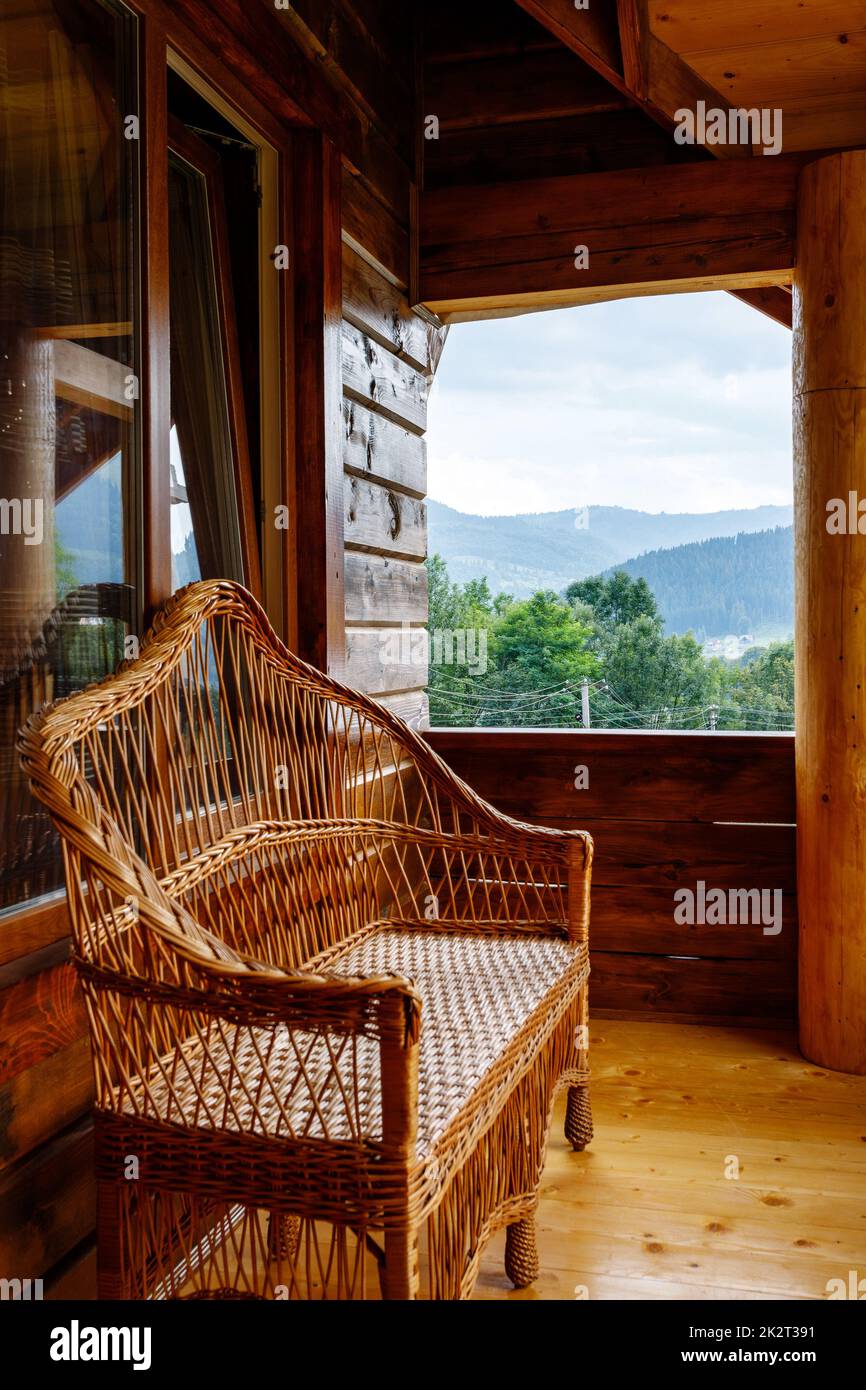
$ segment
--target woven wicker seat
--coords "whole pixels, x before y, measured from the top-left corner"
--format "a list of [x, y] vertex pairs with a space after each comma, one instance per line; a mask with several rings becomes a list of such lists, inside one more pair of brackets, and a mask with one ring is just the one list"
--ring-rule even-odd
[[481, 801], [414, 733], [382, 707], [307, 667], [284, 649], [253, 598], [237, 585], [211, 581], [187, 587], [161, 613], [137, 660], [104, 682], [38, 713], [21, 733], [22, 762], [63, 837], [75, 960], [88, 1005], [96, 1089], [99, 1286], [102, 1297], [415, 1297], [420, 1287], [431, 1297], [469, 1297], [486, 1240], [507, 1225], [506, 1270], [522, 1286], [537, 1272], [533, 1220], [554, 1096], [568, 1085], [566, 1136], [579, 1149], [591, 1138], [586, 1059], [590, 838], [518, 824]]
[[[559, 986], [582, 982], [587, 972], [586, 946], [552, 939], [432, 932], [426, 923], [414, 931], [375, 928], [328, 957], [334, 976], [381, 976], [392, 973], [414, 983], [425, 1004], [419, 1056], [417, 1155], [427, 1155], [484, 1084], [492, 1067], [512, 1046], [518, 1066], [532, 1066], [543, 1030], [556, 1019], [556, 1004], [549, 996]], [[272, 1041], [266, 1029], [251, 1029], [244, 1048], [213, 1042], [206, 1050], [198, 1033], [163, 1058], [164, 1076], [135, 1084], [123, 1099], [126, 1113], [152, 1113], [170, 1123], [174, 1106], [200, 1126], [292, 1137], [381, 1141], [381, 1097], [378, 1049], [374, 1041], [362, 1037], [344, 1070], [357, 1087], [357, 1103], [349, 1114], [344, 1104], [339, 1060], [335, 1069], [323, 1038], [285, 1030]], [[277, 1092], [270, 1105], [253, 1101], [264, 1054]], [[308, 1090], [293, 1087], [302, 1056], [305, 1072], [322, 1080], [313, 1087], [319, 1102], [314, 1108]], [[540, 1007], [546, 1016], [537, 1022], [532, 1016]], [[242, 1058], [241, 1066], [232, 1067], [232, 1058]], [[560, 991], [562, 1008], [569, 993]]]

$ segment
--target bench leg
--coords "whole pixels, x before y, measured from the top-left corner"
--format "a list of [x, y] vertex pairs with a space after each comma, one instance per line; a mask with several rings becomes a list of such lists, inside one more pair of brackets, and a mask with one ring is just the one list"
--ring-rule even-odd
[[381, 1281], [383, 1298], [387, 1300], [415, 1300], [418, 1296], [419, 1277], [418, 1272], [418, 1247], [417, 1232], [413, 1229], [406, 1231], [385, 1231], [385, 1258]]
[[97, 1214], [96, 1219], [97, 1241], [97, 1296], [100, 1300], [121, 1299], [125, 1297], [121, 1247], [121, 1227], [123, 1216], [121, 1196], [118, 1184], [99, 1178], [97, 1182]]
[[506, 1230], [505, 1273], [515, 1287], [519, 1289], [527, 1287], [533, 1283], [539, 1272], [539, 1263], [536, 1240], [535, 1217], [531, 1215], [510, 1225]]
[[592, 1117], [588, 1084], [580, 1086], [571, 1086], [568, 1091], [567, 1106], [564, 1131], [566, 1139], [570, 1142], [575, 1151], [582, 1151], [593, 1137]]

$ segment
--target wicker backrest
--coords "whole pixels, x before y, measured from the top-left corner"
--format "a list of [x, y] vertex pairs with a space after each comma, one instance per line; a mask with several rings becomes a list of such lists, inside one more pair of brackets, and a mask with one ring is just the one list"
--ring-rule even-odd
[[408, 731], [383, 708], [343, 687], [294, 657], [274, 634], [258, 602], [237, 583], [204, 580], [179, 592], [160, 614], [137, 659], [106, 680], [39, 712], [21, 734], [22, 757], [36, 794], [46, 803], [63, 837], [75, 949], [79, 958], [122, 968], [138, 965], [149, 939], [140, 922], [172, 941], [176, 934], [204, 955], [255, 955], [253, 917], [291, 909], [299, 925], [297, 950], [280, 946], [280, 967], [296, 965], [360, 921], [369, 884], [349, 841], [330, 844], [328, 865], [316, 865], [319, 885], [336, 875], [358, 909], [342, 922], [297, 891], [304, 875], [282, 855], [268, 856], [259, 848], [249, 863], [235, 861], [219, 880], [207, 877], [185, 893], [172, 890], [172, 876], [189, 879], [188, 867], [252, 824], [363, 818], [422, 825], [436, 817], [435, 788], [426, 790], [405, 750]]

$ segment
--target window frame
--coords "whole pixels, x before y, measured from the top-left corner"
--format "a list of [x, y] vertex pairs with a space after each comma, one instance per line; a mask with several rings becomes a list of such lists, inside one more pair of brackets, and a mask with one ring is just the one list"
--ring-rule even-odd
[[[163, 0], [116, 0], [137, 22], [138, 112], [139, 120], [137, 174], [138, 262], [133, 307], [139, 394], [136, 411], [139, 445], [138, 487], [128, 501], [127, 526], [137, 538], [129, 581], [135, 585], [140, 633], [172, 593], [170, 527], [153, 521], [170, 515], [170, 438], [168, 155], [170, 142], [166, 73], [170, 67], [257, 146], [261, 205], [259, 226], [261, 470], [261, 498], [253, 497], [249, 467], [238, 488], [243, 550], [261, 534], [259, 581], [251, 564], [245, 581], [263, 602], [273, 626], [289, 647], [326, 668], [340, 669], [342, 645], [342, 571], [320, 584], [327, 561], [326, 536], [335, 539], [338, 519], [329, 476], [340, 462], [342, 424], [339, 407], [340, 335], [340, 210], [339, 153], [302, 115], [278, 118]], [[0, 964], [45, 951], [65, 953], [69, 930], [65, 887], [0, 911]], [[295, 244], [302, 252], [310, 226], [330, 229], [321, 255], [328, 269], [295, 279]], [[308, 570], [299, 567], [299, 534], [321, 564]], [[288, 248], [288, 268], [276, 271], [273, 252], [280, 244]], [[272, 521], [277, 507], [286, 507], [288, 527], [278, 530]], [[305, 195], [313, 192], [316, 204], [292, 195], [298, 180]], [[321, 340], [310, 343], [310, 323], [324, 328]]]

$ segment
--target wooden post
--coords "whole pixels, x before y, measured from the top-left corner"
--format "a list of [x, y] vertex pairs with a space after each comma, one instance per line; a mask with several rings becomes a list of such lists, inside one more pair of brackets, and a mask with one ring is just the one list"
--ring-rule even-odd
[[[823, 1067], [866, 1074], [866, 151], [858, 150], [822, 158], [804, 168], [799, 189], [797, 270], [794, 294], [794, 415], [796, 602], [796, 742], [798, 849], [800, 1045], [805, 1056]], [[843, 529], [837, 533], [835, 501], [844, 513]]]
[[297, 654], [323, 671], [339, 677], [345, 666], [344, 547], [341, 345], [342, 304], [341, 235], [341, 161], [336, 147], [318, 132], [294, 132], [292, 176], [295, 353], [294, 358], [294, 417], [296, 424], [295, 479], [295, 530], [297, 553]]

